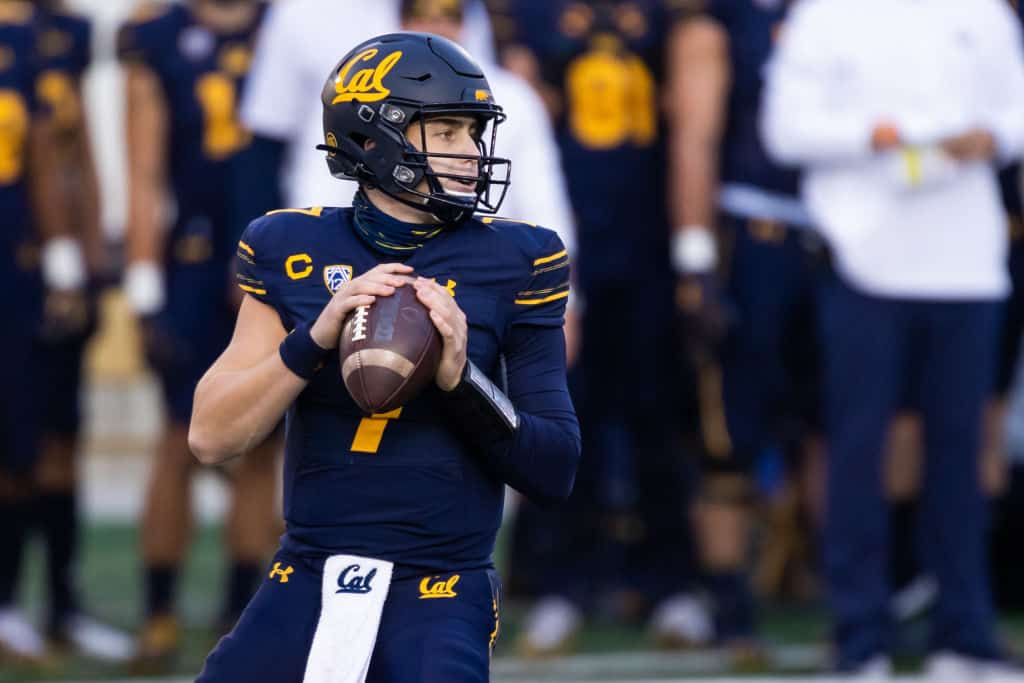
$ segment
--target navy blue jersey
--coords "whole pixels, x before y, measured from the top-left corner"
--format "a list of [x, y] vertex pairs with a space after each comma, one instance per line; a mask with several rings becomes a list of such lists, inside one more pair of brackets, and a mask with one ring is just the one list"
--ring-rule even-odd
[[91, 60], [91, 24], [87, 19], [64, 12], [49, 12], [39, 8], [37, 12], [36, 26], [37, 56], [40, 62], [37, 92], [58, 132], [76, 129], [82, 122], [81, 102], [77, 94], [81, 79]]
[[795, 170], [780, 167], [769, 158], [762, 143], [758, 122], [766, 65], [772, 53], [777, 36], [785, 20], [790, 0], [709, 0], [704, 11], [719, 24], [728, 35], [732, 82], [729, 93], [727, 120], [720, 157], [720, 175], [723, 185], [734, 184], [750, 186], [775, 193], [795, 197], [798, 193], [798, 177]]
[[31, 235], [32, 224], [26, 179], [28, 142], [32, 120], [40, 111], [40, 104], [35, 92], [39, 65], [36, 58], [34, 22], [37, 18], [34, 9], [26, 3], [0, 3], [0, 213], [3, 217], [3, 227], [0, 231], [0, 248], [5, 270], [10, 270], [19, 249]]
[[91, 61], [91, 43], [92, 27], [88, 19], [70, 13], [59, 11], [50, 12], [38, 10], [37, 28], [38, 53], [44, 65], [44, 69], [60, 70], [72, 79], [80, 79]]
[[[582, 3], [575, 0], [523, 0], [511, 3], [495, 22], [501, 40], [525, 46], [537, 57], [544, 83], [557, 95], [556, 129], [573, 208], [579, 220], [582, 268], [590, 268], [589, 260], [602, 254], [583, 255], [589, 244], [606, 236], [618, 246], [618, 253], [629, 252], [629, 243], [643, 237], [645, 230], [661, 240], [667, 232], [665, 132], [661, 104], [667, 34], [687, 3], [667, 0], [616, 0]], [[601, 248], [610, 257], [617, 249]]]
[[[187, 4], [173, 4], [154, 10], [155, 15], [132, 21], [121, 28], [118, 40], [118, 56], [126, 62], [141, 62], [154, 72], [161, 85], [169, 113], [170, 131], [167, 148], [171, 189], [177, 202], [179, 216], [186, 219], [197, 216], [207, 217], [217, 230], [225, 230], [227, 206], [226, 192], [230, 185], [228, 176], [232, 159], [249, 145], [252, 136], [240, 125], [237, 109], [250, 65], [253, 42], [266, 7], [261, 5], [256, 19], [244, 30], [231, 34], [216, 33], [202, 25]], [[218, 236], [211, 236], [217, 244], [226, 243]]]
[[[503, 482], [448, 425], [439, 406], [443, 398], [433, 384], [409, 404], [383, 416], [365, 417], [350, 398], [342, 382], [336, 353], [288, 410], [284, 480], [284, 515], [288, 526], [282, 548], [291, 552], [356, 554], [389, 560], [411, 571], [463, 570], [488, 566], [502, 514]], [[429, 241], [406, 261], [421, 276], [433, 278], [448, 289], [467, 316], [469, 326], [468, 357], [500, 385], [502, 357], [511, 338], [527, 329], [560, 332], [568, 290], [569, 267], [565, 249], [553, 231], [490, 217], [466, 223]], [[276, 310], [286, 330], [316, 319], [339, 285], [390, 259], [370, 250], [352, 229], [352, 209], [315, 209], [274, 212], [249, 224], [238, 247], [238, 276], [241, 289]], [[541, 385], [546, 380], [516, 368], [508, 356], [509, 397], [516, 401], [516, 381]], [[564, 394], [564, 356], [559, 380]]]

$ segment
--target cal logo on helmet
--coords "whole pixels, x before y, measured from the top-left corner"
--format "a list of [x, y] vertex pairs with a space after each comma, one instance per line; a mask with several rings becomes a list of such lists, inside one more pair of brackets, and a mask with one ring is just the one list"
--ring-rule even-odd
[[382, 82], [385, 77], [402, 57], [402, 51], [396, 51], [389, 54], [373, 67], [363, 68], [351, 73], [358, 63], [371, 61], [378, 53], [378, 48], [370, 48], [359, 53], [340, 68], [335, 81], [336, 96], [332, 101], [332, 105], [348, 101], [372, 102], [381, 100], [389, 96], [391, 92]]

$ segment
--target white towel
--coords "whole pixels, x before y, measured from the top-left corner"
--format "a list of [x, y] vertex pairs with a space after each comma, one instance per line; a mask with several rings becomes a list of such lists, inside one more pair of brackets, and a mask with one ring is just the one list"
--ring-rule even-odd
[[322, 577], [322, 603], [320, 616], [307, 661], [303, 683], [364, 683], [373, 652], [382, 613], [389, 589], [393, 566], [390, 562], [352, 555], [335, 555], [326, 559]]

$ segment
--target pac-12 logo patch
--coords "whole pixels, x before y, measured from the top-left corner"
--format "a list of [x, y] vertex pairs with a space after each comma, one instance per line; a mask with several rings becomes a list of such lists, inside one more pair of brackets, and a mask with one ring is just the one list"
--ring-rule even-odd
[[351, 280], [353, 273], [353, 269], [351, 265], [336, 264], [324, 266], [323, 275], [325, 285], [332, 294], [336, 293], [342, 284]]
[[347, 567], [340, 572], [337, 582], [339, 587], [335, 594], [344, 593], [366, 594], [372, 591], [372, 581], [376, 575], [378, 569], [374, 568], [365, 575], [360, 575], [360, 565], [354, 564]]

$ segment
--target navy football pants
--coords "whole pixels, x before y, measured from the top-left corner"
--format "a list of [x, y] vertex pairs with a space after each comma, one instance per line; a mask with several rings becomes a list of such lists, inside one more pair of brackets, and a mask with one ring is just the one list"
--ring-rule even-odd
[[[421, 599], [424, 578], [429, 585], [449, 581], [453, 573], [393, 579], [384, 607], [366, 683], [482, 683], [488, 681], [491, 649], [498, 635], [499, 581], [493, 570], [462, 571], [452, 590], [457, 594], [452, 598]], [[300, 558], [281, 552], [276, 555], [266, 578], [231, 633], [224, 637], [209, 656], [196, 683], [224, 683], [270, 681], [277, 683], [301, 683], [321, 610], [322, 571], [326, 558]]]
[[748, 471], [758, 455], [773, 439], [795, 436], [781, 431], [781, 426], [799, 420], [802, 428], [817, 427], [818, 357], [813, 315], [816, 272], [809, 253], [802, 243], [806, 232], [778, 223], [733, 217], [724, 224], [733, 239], [728, 280], [728, 299], [735, 308], [737, 321], [724, 345], [722, 356], [723, 402], [727, 427], [732, 447], [730, 466], [741, 471]]
[[925, 425], [925, 467], [920, 520], [921, 557], [941, 585], [930, 644], [932, 651], [949, 650], [982, 658], [997, 654], [986, 560], [988, 511], [979, 483], [978, 462], [982, 408], [992, 389], [1001, 307], [996, 301], [941, 302], [886, 299], [864, 295], [832, 276], [824, 286], [819, 300], [825, 371], [826, 424], [829, 453], [825, 534], [825, 562], [831, 605], [836, 622], [839, 668], [852, 668], [885, 650], [888, 642], [888, 507], [883, 495], [882, 448], [889, 423], [899, 406], [911, 361], [918, 364], [921, 386], [915, 387]]

